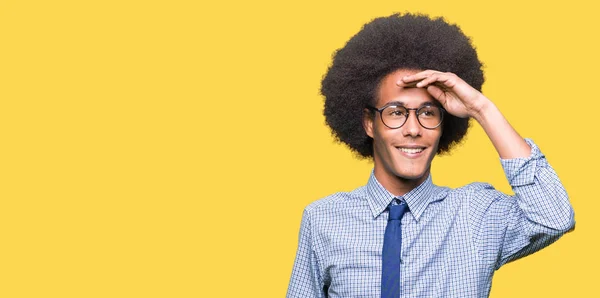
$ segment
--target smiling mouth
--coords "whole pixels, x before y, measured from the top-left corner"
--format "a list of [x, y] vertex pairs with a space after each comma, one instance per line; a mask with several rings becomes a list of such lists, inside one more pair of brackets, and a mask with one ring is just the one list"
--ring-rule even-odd
[[398, 147], [397, 149], [401, 151], [406, 153], [413, 154], [419, 153], [423, 151], [424, 151], [425, 148], [406, 148]]

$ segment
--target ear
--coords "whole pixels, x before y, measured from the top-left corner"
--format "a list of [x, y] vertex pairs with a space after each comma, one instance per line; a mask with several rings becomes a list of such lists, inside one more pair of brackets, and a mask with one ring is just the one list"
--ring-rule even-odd
[[366, 109], [364, 109], [362, 122], [364, 130], [369, 137], [373, 138], [373, 126], [374, 116], [375, 116], [370, 110]]

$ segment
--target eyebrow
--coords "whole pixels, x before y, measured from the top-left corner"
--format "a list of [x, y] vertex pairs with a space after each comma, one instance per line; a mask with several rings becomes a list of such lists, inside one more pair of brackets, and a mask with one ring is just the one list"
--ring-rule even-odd
[[[405, 107], [405, 103], [401, 101], [393, 101], [383, 105], [386, 106], [401, 106]], [[440, 104], [433, 101], [426, 101], [428, 102], [423, 102], [419, 107], [430, 105], [436, 106]]]

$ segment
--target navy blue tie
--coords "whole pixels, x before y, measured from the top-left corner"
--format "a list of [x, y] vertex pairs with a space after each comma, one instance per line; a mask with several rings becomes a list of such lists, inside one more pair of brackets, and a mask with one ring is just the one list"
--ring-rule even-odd
[[403, 215], [407, 210], [407, 206], [405, 202], [402, 202], [398, 205], [393, 205], [389, 206], [389, 217], [384, 236], [382, 263], [381, 298], [400, 298], [400, 269], [401, 247], [402, 240], [401, 229], [401, 219]]

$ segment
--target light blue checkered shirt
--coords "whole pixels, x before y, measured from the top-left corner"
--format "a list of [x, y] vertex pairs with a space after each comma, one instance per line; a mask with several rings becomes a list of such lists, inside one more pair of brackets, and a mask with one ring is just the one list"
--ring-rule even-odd
[[[430, 175], [425, 182], [402, 197], [410, 209], [402, 219], [401, 297], [488, 297], [494, 271], [504, 264], [537, 251], [555, 241], [574, 226], [574, 214], [566, 193], [556, 174], [536, 145], [531, 140], [525, 139], [532, 148], [530, 157], [500, 160], [515, 194], [511, 196], [501, 193], [486, 183], [473, 183], [457, 189], [434, 186]], [[297, 253], [286, 297], [380, 297], [380, 286], [384, 233], [388, 218], [387, 206], [394, 200], [394, 196], [384, 189], [372, 172], [367, 185], [350, 192], [336, 193], [306, 206], [302, 219]]]

